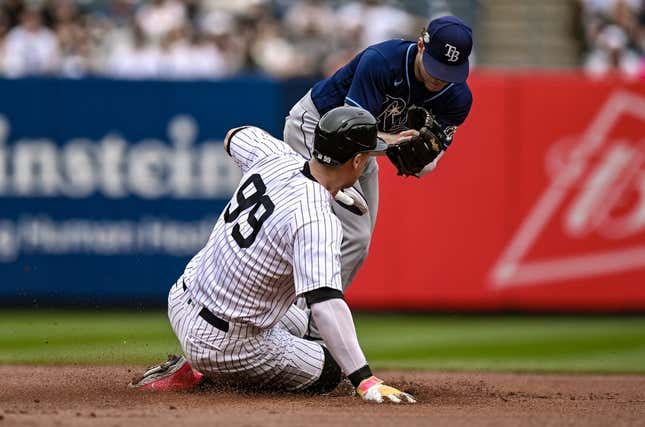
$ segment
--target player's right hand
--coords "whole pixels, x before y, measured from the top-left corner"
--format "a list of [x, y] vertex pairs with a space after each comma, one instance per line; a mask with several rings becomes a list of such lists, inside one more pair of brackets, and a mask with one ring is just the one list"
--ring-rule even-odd
[[414, 129], [408, 129], [395, 134], [395, 136], [394, 143], [397, 144], [410, 139], [419, 135], [419, 131]]
[[378, 133], [379, 137], [385, 141], [388, 145], [398, 144], [402, 142], [410, 139], [418, 135], [420, 131], [412, 129], [407, 129], [395, 134], [380, 132]]
[[362, 399], [368, 402], [383, 403], [385, 400], [393, 403], [416, 403], [416, 399], [411, 395], [389, 386], [385, 385], [382, 380], [374, 376], [371, 376], [360, 383], [356, 389], [357, 392]]

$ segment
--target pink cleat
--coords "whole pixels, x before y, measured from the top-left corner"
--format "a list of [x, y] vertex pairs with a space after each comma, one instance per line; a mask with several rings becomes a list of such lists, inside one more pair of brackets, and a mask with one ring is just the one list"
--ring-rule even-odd
[[159, 365], [151, 367], [140, 377], [135, 377], [128, 386], [131, 388], [138, 388], [143, 390], [162, 391], [175, 391], [190, 390], [196, 388], [202, 379], [204, 375], [193, 370], [184, 356], [169, 355], [167, 361]]

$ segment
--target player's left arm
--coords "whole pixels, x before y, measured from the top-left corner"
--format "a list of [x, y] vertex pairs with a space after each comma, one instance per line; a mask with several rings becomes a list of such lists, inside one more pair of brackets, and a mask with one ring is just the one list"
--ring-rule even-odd
[[417, 135], [403, 140], [395, 144], [391, 144], [386, 151], [388, 157], [397, 170], [398, 175], [421, 177], [435, 169], [440, 159], [444, 156], [446, 151], [452, 142], [457, 125], [453, 124], [463, 122], [463, 116], [452, 122], [442, 121], [424, 107], [412, 106], [407, 111], [407, 127], [417, 130]]
[[429, 130], [424, 130], [423, 134], [428, 135], [428, 131], [430, 132], [430, 137], [435, 139], [437, 141], [439, 150], [438, 153], [434, 159], [424, 166], [419, 172], [413, 175], [419, 178], [435, 170], [440, 160], [445, 154], [447, 149], [451, 145], [456, 131], [459, 125], [447, 124], [445, 121], [441, 121], [434, 117], [432, 126]]
[[[357, 392], [364, 400], [380, 403], [384, 401], [415, 403], [414, 397], [386, 385], [372, 374], [358, 341], [351, 314], [343, 296], [340, 269], [340, 251], [342, 239], [342, 227], [338, 218], [333, 214], [329, 205], [325, 203], [317, 203], [313, 200], [306, 204], [295, 214], [294, 227], [293, 267], [295, 292], [305, 297], [327, 348], [338, 364], [356, 388]], [[319, 193], [314, 198], [323, 199]]]
[[340, 290], [329, 288], [319, 288], [304, 294], [319, 331], [329, 351], [355, 388], [358, 395], [365, 401], [379, 403], [386, 401], [397, 403], [416, 403], [414, 397], [409, 394], [384, 384], [383, 381], [373, 375], [361, 348], [358, 340], [351, 313]]
[[239, 131], [249, 126], [240, 126], [242, 127], [233, 128], [228, 131], [225, 137], [224, 142], [224, 147], [226, 151], [229, 155], [231, 155], [230, 150], [230, 141], [232, 137], [233, 136]]
[[417, 174], [414, 176], [421, 177], [435, 170], [440, 160], [445, 154], [448, 148], [452, 144], [456, 132], [459, 126], [462, 125], [468, 116], [472, 105], [472, 95], [470, 91], [466, 86], [464, 91], [457, 96], [447, 99], [443, 108], [437, 109], [432, 116], [433, 123], [432, 130], [440, 143], [441, 152]]
[[243, 172], [247, 171], [258, 161], [272, 154], [281, 153], [287, 153], [291, 150], [285, 143], [272, 137], [270, 134], [259, 128], [251, 126], [243, 126], [229, 130], [224, 140], [224, 147], [226, 151], [233, 159]]

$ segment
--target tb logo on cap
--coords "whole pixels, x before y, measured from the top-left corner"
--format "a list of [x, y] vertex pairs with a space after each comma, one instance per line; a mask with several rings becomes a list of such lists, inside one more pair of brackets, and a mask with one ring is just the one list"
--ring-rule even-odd
[[448, 61], [452, 62], [456, 62], [458, 60], [460, 53], [455, 46], [447, 43], [444, 46], [448, 48], [446, 53], [445, 54], [446, 57], [448, 57]]

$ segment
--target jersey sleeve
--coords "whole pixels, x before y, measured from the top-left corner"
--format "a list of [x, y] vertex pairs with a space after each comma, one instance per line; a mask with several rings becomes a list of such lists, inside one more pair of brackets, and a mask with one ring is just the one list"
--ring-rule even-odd
[[386, 60], [380, 53], [373, 49], [367, 49], [360, 58], [345, 100], [345, 104], [362, 108], [367, 110], [377, 118], [385, 98], [386, 88], [390, 81], [390, 74]]
[[340, 260], [341, 254], [342, 228], [339, 220], [331, 211], [329, 207], [310, 205], [305, 204], [301, 206], [300, 210], [297, 215], [293, 254], [293, 272], [296, 295], [300, 295], [318, 288], [327, 287], [342, 291], [341, 274], [341, 264]]
[[441, 113], [437, 114], [437, 118], [440, 124], [447, 126], [458, 126], [462, 124], [466, 119], [470, 111], [472, 103], [472, 97], [468, 96], [466, 100], [456, 103], [445, 109]]
[[269, 134], [261, 129], [249, 126], [238, 128], [233, 130], [228, 137], [227, 153], [230, 155], [243, 172], [247, 171], [255, 164], [262, 159], [272, 154], [289, 153], [291, 149], [283, 142], [274, 138]]
[[461, 94], [461, 96], [457, 99], [451, 99], [450, 102], [446, 103], [446, 106], [437, 112], [435, 117], [447, 138], [443, 148], [445, 150], [449, 147], [453, 140], [454, 135], [457, 129], [466, 119], [470, 111], [472, 104], [472, 94], [468, 91]]

